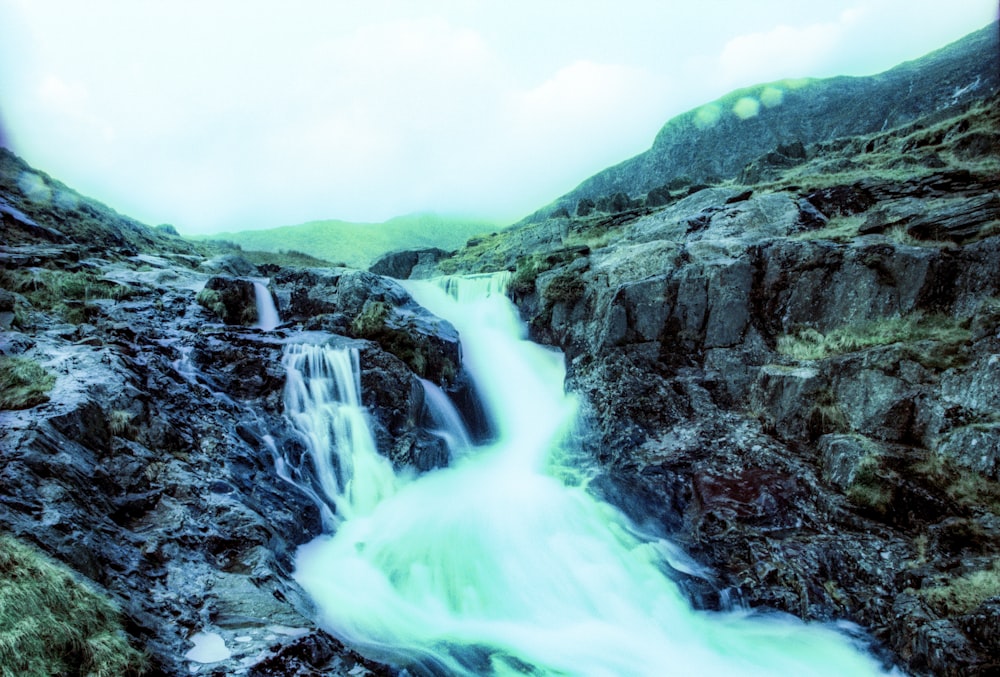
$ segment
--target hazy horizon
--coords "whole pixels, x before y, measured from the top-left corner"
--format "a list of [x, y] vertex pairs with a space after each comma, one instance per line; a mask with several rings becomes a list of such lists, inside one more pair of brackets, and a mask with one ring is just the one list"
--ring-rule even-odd
[[124, 213], [151, 224], [170, 223], [187, 235], [231, 232], [325, 220], [377, 223], [402, 215], [429, 212], [510, 223], [545, 205], [597, 172], [646, 150], [666, 120], [739, 88], [786, 78], [876, 74], [953, 42], [997, 19], [995, 2], [962, 0], [949, 4], [895, 0], [836, 1], [818, 5], [766, 0], [755, 4], [721, 0], [673, 7], [653, 0], [577, 3], [506, 3], [502, 8], [477, 0], [437, 0], [421, 4], [382, 0], [355, 5], [302, 2], [295, 13], [268, 3], [130, 3], [9, 0], [0, 4], [0, 142], [40, 170]]

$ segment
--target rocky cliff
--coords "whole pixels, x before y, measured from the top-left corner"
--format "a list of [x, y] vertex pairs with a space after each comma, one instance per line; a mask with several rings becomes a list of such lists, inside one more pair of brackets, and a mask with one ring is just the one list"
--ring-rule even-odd
[[[53, 558], [118, 609], [121, 636], [146, 655], [147, 675], [242, 674], [253, 675], [388, 674], [388, 669], [361, 658], [315, 627], [310, 603], [291, 578], [293, 549], [322, 532], [321, 511], [292, 481], [310, 477], [310, 462], [282, 463], [303, 446], [283, 412], [283, 346], [305, 337], [359, 348], [363, 387], [379, 447], [397, 466], [425, 470], [448, 462], [445, 443], [425, 430], [422, 378], [435, 381], [461, 401], [465, 385], [454, 328], [422, 311], [396, 282], [359, 270], [263, 267], [183, 241], [168, 229], [152, 230], [79, 195], [3, 151], [1, 212], [4, 226], [0, 258], [0, 532]], [[0, 671], [6, 674], [46, 674], [55, 668], [37, 663], [26, 647], [55, 633], [30, 623], [2, 640]], [[253, 282], [267, 279], [286, 323], [272, 332], [259, 329]], [[101, 674], [130, 674], [138, 664], [113, 657], [104, 665], [82, 657], [75, 668]], [[222, 638], [228, 652], [204, 665], [190, 651], [203, 638]], [[80, 651], [68, 641], [52, 649], [71, 664]], [[97, 646], [102, 640], [83, 629], [78, 643]], [[72, 628], [84, 622], [70, 614], [52, 621]]]
[[915, 674], [955, 675], [994, 674], [998, 666], [1000, 615], [1000, 419], [1000, 356], [1000, 104], [995, 97], [884, 132], [765, 153], [743, 166], [736, 180], [672, 195], [667, 206], [549, 219], [477, 242], [440, 266], [470, 269], [495, 266], [515, 269], [511, 290], [537, 339], [563, 348], [570, 365], [567, 386], [585, 401], [586, 443], [605, 474], [594, 483], [609, 499], [678, 541], [718, 573], [715, 589], [694, 594], [706, 606], [718, 604], [719, 589], [753, 607], [776, 607], [807, 618], [853, 620], [871, 629], [888, 653]]

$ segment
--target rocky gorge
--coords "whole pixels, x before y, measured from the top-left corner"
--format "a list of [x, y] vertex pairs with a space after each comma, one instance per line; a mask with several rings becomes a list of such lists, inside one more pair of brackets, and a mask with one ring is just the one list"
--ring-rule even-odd
[[[592, 489], [652, 532], [668, 536], [714, 575], [683, 581], [693, 605], [714, 610], [733, 605], [784, 611], [808, 620], [856, 622], [868, 630], [886, 661], [912, 674], [987, 675], [1000, 671], [1000, 356], [1000, 101], [990, 92], [882, 131], [779, 145], [742, 165], [737, 175], [640, 191], [595, 195], [511, 229], [477, 238], [461, 251], [397, 252], [364, 271], [240, 255], [183, 240], [169, 227], [148, 228], [85, 198], [1, 150], [0, 214], [3, 230], [0, 312], [5, 379], [0, 438], [0, 529], [66, 567], [120, 610], [119, 636], [142, 653], [119, 674], [398, 674], [399, 668], [367, 660], [316, 627], [311, 603], [291, 576], [295, 548], [323, 531], [323, 511], [293, 484], [315, 472], [282, 408], [285, 346], [304, 337], [360, 350], [362, 392], [380, 450], [396, 467], [424, 473], [449, 463], [447, 448], [428, 423], [423, 379], [440, 386], [457, 404], [477, 436], [488, 437], [463, 367], [456, 328], [419, 307], [393, 278], [509, 269], [510, 289], [535, 340], [562, 348], [568, 365], [566, 387], [582, 401], [579, 444], [593, 465]], [[264, 285], [282, 317], [277, 328], [258, 327], [255, 285]], [[8, 674], [31, 674], [13, 652], [0, 655]], [[207, 659], [191, 647], [220, 639], [226, 650]], [[66, 645], [71, 665], [87, 666], [88, 649]]]

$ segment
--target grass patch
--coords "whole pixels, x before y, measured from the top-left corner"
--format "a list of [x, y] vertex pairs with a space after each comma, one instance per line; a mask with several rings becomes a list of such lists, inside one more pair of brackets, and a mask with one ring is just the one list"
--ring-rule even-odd
[[490, 272], [505, 269], [505, 264], [502, 244], [511, 236], [506, 232], [499, 232], [475, 237], [468, 240], [465, 247], [459, 250], [453, 255], [438, 262], [438, 267], [442, 274], [449, 275], [468, 273]]
[[0, 409], [26, 409], [48, 401], [48, 395], [55, 382], [55, 376], [47, 371], [34, 361], [24, 357], [0, 356]]
[[145, 664], [144, 656], [129, 645], [121, 628], [118, 612], [109, 601], [78, 581], [69, 570], [56, 564], [32, 548], [9, 537], [0, 535], [0, 674], [4, 677], [44, 677], [50, 675], [86, 675], [90, 677], [116, 677], [141, 674]]
[[819, 229], [806, 231], [795, 234], [791, 239], [800, 241], [827, 240], [842, 243], [846, 243], [858, 236], [860, 227], [866, 222], [867, 218], [866, 214], [855, 214], [850, 216], [834, 216], [830, 218], [826, 225]]
[[858, 461], [851, 483], [846, 492], [847, 497], [854, 505], [884, 517], [887, 514], [894, 498], [894, 491], [885, 478], [881, 475], [882, 463], [881, 453], [869, 452]]
[[0, 287], [24, 296], [34, 309], [45, 312], [53, 312], [69, 323], [79, 324], [90, 318], [95, 310], [89, 302], [100, 299], [126, 300], [136, 292], [132, 287], [102, 278], [98, 273], [86, 270], [71, 272], [41, 268], [0, 271]]
[[924, 476], [925, 480], [935, 489], [963, 507], [978, 510], [984, 510], [1000, 515], [1000, 485], [977, 472], [959, 465], [952, 460], [939, 453], [931, 452], [925, 460], [915, 465], [913, 469]]
[[994, 558], [990, 566], [949, 581], [937, 586], [921, 590], [920, 594], [931, 607], [944, 616], [953, 617], [971, 613], [989, 599], [1000, 596], [1000, 558]]
[[[878, 346], [923, 341], [934, 341], [939, 347], [957, 349], [971, 338], [971, 332], [960, 322], [943, 315], [925, 315], [921, 313], [915, 313], [907, 316], [884, 318], [867, 322], [838, 327], [825, 334], [811, 328], [802, 328], [792, 334], [779, 337], [777, 343], [777, 352], [799, 360], [817, 360]], [[939, 351], [916, 351], [915, 356], [920, 362], [922, 354], [931, 361]]]
[[295, 250], [278, 250], [277, 252], [259, 251], [241, 251], [240, 255], [248, 261], [256, 265], [274, 265], [289, 268], [348, 267], [344, 261], [332, 262]]

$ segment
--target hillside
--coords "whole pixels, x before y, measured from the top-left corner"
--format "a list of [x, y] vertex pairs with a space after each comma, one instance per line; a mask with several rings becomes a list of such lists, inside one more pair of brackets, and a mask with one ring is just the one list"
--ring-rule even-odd
[[561, 348], [569, 365], [566, 388], [580, 397], [588, 425], [583, 443], [606, 474], [593, 484], [611, 500], [676, 537], [750, 607], [775, 607], [810, 619], [851, 619], [865, 626], [915, 675], [988, 675], [996, 671], [1000, 586], [995, 554], [1000, 543], [1000, 404], [995, 357], [1000, 347], [1000, 97], [994, 96], [911, 121], [895, 129], [761, 154], [737, 171], [739, 179], [671, 195], [666, 206], [604, 205], [613, 211], [539, 220], [488, 237], [438, 264], [446, 272], [512, 270], [511, 290], [535, 340]]
[[[553, 457], [507, 485], [503, 465], [481, 465], [483, 483], [451, 483], [496, 434], [470, 364], [500, 363], [507, 346], [491, 340], [477, 363], [462, 342], [481, 328], [489, 339], [510, 310], [454, 325], [418, 305], [405, 285], [372, 272], [327, 266], [301, 255], [253, 254], [230, 245], [183, 240], [167, 226], [149, 229], [0, 150], [0, 599], [8, 603], [0, 627], [0, 674], [244, 674], [254, 676], [443, 674], [431, 651], [451, 644], [473, 674], [532, 672], [534, 668], [463, 634], [478, 623], [449, 623], [449, 634], [403, 656], [361, 643], [362, 656], [332, 636], [295, 572], [301, 546], [344, 525], [348, 567], [318, 573], [365, 599], [330, 611], [383, 612], [378, 628], [397, 620], [386, 591], [412, 589], [421, 631], [442, 599], [427, 595], [436, 578], [479, 615], [481, 589], [453, 583], [469, 570], [487, 583], [512, 582], [499, 601], [538, 596], [560, 636], [566, 619], [597, 641], [620, 635], [551, 611], [565, 595], [569, 566], [551, 570], [552, 596], [529, 584], [540, 553], [569, 553], [586, 574], [580, 587], [619, 591], [596, 549], [574, 550], [576, 531], [533, 531], [537, 524], [581, 523], [558, 502], [537, 501], [537, 485], [568, 485], [576, 506], [595, 498], [609, 503], [581, 524], [613, 525], [633, 556], [668, 572], [696, 619], [759, 619], [843, 630], [886, 665], [916, 676], [983, 677], [1000, 672], [1000, 99], [982, 62], [979, 87], [955, 94], [989, 36], [981, 33], [893, 72], [873, 111], [892, 103], [900, 122], [842, 136], [825, 116], [852, 107], [860, 118], [874, 79], [810, 82], [829, 99], [811, 109], [787, 90], [782, 103], [739, 122], [723, 110], [709, 131], [671, 120], [653, 146], [667, 158], [685, 147], [713, 185], [697, 185], [693, 174], [653, 195], [598, 193], [584, 215], [577, 208], [479, 237], [435, 265], [447, 274], [497, 271], [534, 341], [555, 348], [524, 371], [549, 373], [556, 361], [566, 367], [551, 384], [578, 415]], [[380, 226], [309, 224], [270, 231], [281, 250], [330, 246], [335, 261], [393, 231]], [[554, 423], [518, 369], [496, 374], [527, 418], [515, 432]], [[330, 436], [369, 430], [365, 463], [329, 463]], [[400, 474], [403, 512], [383, 512], [385, 482], [365, 485], [364, 467]], [[347, 362], [360, 407], [321, 397]], [[525, 550], [480, 547], [493, 522], [529, 542]], [[372, 508], [355, 512], [328, 498], [334, 476]], [[365, 558], [403, 564], [382, 578], [358, 576], [354, 564]], [[752, 125], [792, 103], [799, 116], [779, 119], [797, 138]], [[453, 456], [447, 419], [464, 420], [470, 442]], [[622, 187], [657, 169], [651, 159], [619, 173]], [[824, 654], [796, 642], [793, 652], [826, 667]], [[281, 318], [274, 327], [259, 321], [269, 296]], [[298, 245], [288, 236], [305, 225], [314, 245]], [[351, 358], [341, 363], [315, 359], [329, 348]], [[443, 524], [446, 558], [429, 546]], [[351, 420], [313, 417], [319, 411], [351, 411]], [[440, 223], [415, 219], [401, 231]], [[748, 92], [723, 98], [731, 110]], [[708, 638], [729, 651], [725, 632]], [[525, 625], [531, 642], [548, 635]], [[462, 283], [442, 280], [460, 299]], [[520, 620], [504, 613], [505, 632]], [[410, 491], [429, 477], [428, 493]]]
[[462, 247], [471, 237], [497, 230], [498, 224], [489, 221], [424, 213], [395, 217], [383, 223], [355, 223], [336, 220], [325, 220], [268, 229], [214, 234], [203, 239], [231, 242], [245, 249], [272, 252], [298, 251], [330, 262], [364, 269], [385, 252], [407, 249], [437, 248], [449, 251]]
[[899, 126], [925, 115], [989, 96], [1000, 89], [1000, 50], [996, 23], [934, 52], [875, 76], [773, 82], [743, 89], [671, 119], [661, 129], [649, 150], [584, 180], [578, 187], [522, 221], [533, 221], [564, 210], [574, 215], [582, 199], [599, 200], [621, 192], [634, 200], [645, 200], [650, 192], [732, 179], [748, 162], [780, 146], [817, 143], [845, 136], [867, 134]]

